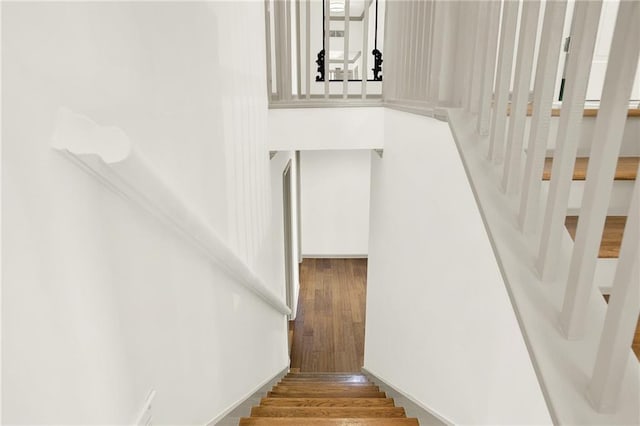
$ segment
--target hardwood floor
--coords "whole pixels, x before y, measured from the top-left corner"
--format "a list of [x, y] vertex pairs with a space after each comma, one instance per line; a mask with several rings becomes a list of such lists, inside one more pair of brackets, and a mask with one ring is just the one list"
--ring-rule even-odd
[[305, 259], [300, 266], [300, 291], [297, 315], [294, 326], [293, 343], [291, 354], [291, 367], [299, 368], [301, 372], [359, 372], [363, 364], [367, 263], [367, 259]]
[[[640, 161], [640, 157], [619, 157], [614, 178], [616, 180], [635, 180]], [[577, 157], [574, 168], [573, 180], [585, 180], [587, 171], [588, 161], [588, 157]], [[550, 180], [553, 161], [553, 157], [546, 157], [543, 172], [543, 180]]]
[[[619, 257], [619, 253], [627, 217], [623, 216], [608, 216], [605, 223], [599, 253], [599, 258], [615, 258]], [[575, 240], [579, 216], [567, 216], [565, 219], [565, 225], [573, 240]]]

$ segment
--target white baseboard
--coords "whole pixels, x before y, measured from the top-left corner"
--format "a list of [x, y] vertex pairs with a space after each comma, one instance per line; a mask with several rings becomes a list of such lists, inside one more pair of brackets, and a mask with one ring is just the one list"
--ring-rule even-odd
[[214, 426], [223, 419], [234, 410], [240, 406], [246, 401], [250, 398], [256, 393], [266, 386], [272, 383], [277, 381], [289, 371], [289, 364], [285, 368], [272, 377], [264, 381], [254, 388], [244, 396], [230, 406], [222, 412], [216, 416], [206, 423], [207, 426]]
[[402, 404], [406, 411], [408, 417], [417, 417], [422, 424], [434, 425], [434, 420], [438, 422], [443, 426], [453, 426], [455, 423], [447, 419], [443, 416], [415, 399], [414, 397], [390, 384], [385, 379], [381, 379], [379, 375], [362, 366], [361, 371], [368, 376], [384, 391], [396, 399], [400, 396], [405, 400]]

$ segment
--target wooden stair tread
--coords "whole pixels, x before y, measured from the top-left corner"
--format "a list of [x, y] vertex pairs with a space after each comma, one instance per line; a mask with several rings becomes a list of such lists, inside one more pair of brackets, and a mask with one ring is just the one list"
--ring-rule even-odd
[[408, 425], [415, 426], [419, 425], [418, 420], [414, 418], [305, 418], [263, 417], [252, 417], [248, 418], [240, 418], [239, 426], [249, 426], [253, 425], [260, 426], [281, 425], [283, 426], [290, 425], [301, 426], [299, 425], [322, 426], [397, 426], [404, 426]]
[[388, 417], [392, 418], [399, 417], [405, 417], [405, 413], [404, 408], [400, 407], [289, 407], [260, 406], [251, 408], [251, 417], [312, 417], [335, 418], [346, 418], [361, 417], [365, 418], [384, 417]]
[[366, 378], [367, 376], [363, 374], [358, 373], [340, 372], [301, 372], [293, 373], [289, 372], [285, 377], [304, 378], [325, 377], [323, 378], [346, 377], [362, 377]]
[[[637, 177], [638, 164], [640, 163], [640, 157], [619, 157], [614, 178], [616, 180], [635, 180]], [[587, 168], [589, 157], [578, 157], [575, 164], [573, 176], [573, 180], [585, 180], [586, 178]], [[550, 180], [552, 168], [553, 158], [547, 157], [545, 161], [542, 180]]]
[[[585, 108], [583, 112], [583, 117], [596, 117], [598, 114], [599, 108]], [[640, 109], [636, 108], [629, 108], [627, 112], [627, 117], [640, 117]], [[553, 108], [552, 111], [552, 116], [556, 117], [560, 116], [561, 108]], [[532, 115], [528, 111], [528, 115]]]
[[311, 383], [321, 385], [325, 383], [355, 383], [363, 384], [372, 383], [366, 378], [337, 378], [332, 380], [328, 379], [324, 379], [316, 378], [318, 379], [310, 378], [303, 378], [305, 379], [297, 378], [292, 378], [284, 377], [279, 383]]
[[269, 391], [267, 394], [268, 397], [295, 397], [299, 398], [328, 397], [332, 398], [349, 397], [381, 398], [386, 398], [385, 392], [354, 390], [325, 390], [319, 389], [315, 391], [303, 390], [305, 391]]
[[293, 390], [297, 391], [311, 389], [309, 390], [319, 389], [342, 390], [360, 390], [364, 391], [368, 390], [373, 391], [379, 391], [378, 386], [368, 383], [365, 384], [361, 383], [328, 383], [319, 385], [315, 383], [300, 383], [302, 384], [294, 383], [279, 383], [273, 387], [273, 390]]
[[351, 398], [347, 397], [329, 398], [324, 397], [312, 398], [296, 398], [292, 397], [276, 398], [271, 398], [267, 397], [262, 399], [260, 405], [263, 406], [313, 407], [394, 407], [394, 402], [392, 398]]
[[[599, 253], [599, 258], [618, 258], [626, 221], [626, 216], [608, 216], [606, 219], [603, 231]], [[578, 220], [579, 216], [567, 216], [565, 219], [565, 226], [574, 241], [576, 235]]]
[[[597, 108], [584, 108], [583, 113], [583, 117], [597, 117], [599, 109]], [[627, 117], [640, 117], [640, 108], [629, 108], [627, 111]], [[561, 108], [553, 108], [551, 111], [551, 117], [559, 117], [561, 113]], [[529, 103], [527, 106], [527, 116], [533, 116], [533, 104]], [[511, 108], [511, 104], [507, 104], [507, 115], [510, 116]]]

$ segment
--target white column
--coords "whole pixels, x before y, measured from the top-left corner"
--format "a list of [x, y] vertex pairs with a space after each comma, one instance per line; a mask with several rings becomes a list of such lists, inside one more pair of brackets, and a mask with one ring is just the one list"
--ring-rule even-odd
[[507, 192], [518, 184], [521, 174], [521, 162], [523, 151], [524, 130], [526, 118], [532, 69], [532, 65], [535, 45], [540, 4], [539, 0], [524, 1], [521, 22], [515, 73], [514, 92], [511, 104], [507, 144], [507, 151], [504, 166], [502, 184], [503, 189]]
[[[640, 218], [640, 180], [636, 180], [629, 210], [615, 276], [599, 347], [588, 392], [589, 397], [596, 409], [602, 412], [611, 412], [615, 410], [620, 389], [629, 359], [633, 356], [630, 352], [630, 346], [633, 340], [640, 312], [640, 276], [639, 272]], [[637, 362], [634, 358], [631, 362]]]
[[554, 91], [560, 52], [561, 51], [564, 22], [567, 4], [566, 0], [556, 0], [546, 4], [535, 76], [533, 108], [527, 151], [519, 214], [519, 224], [523, 230], [528, 230], [529, 225], [533, 226], [538, 223], [538, 202], [542, 180], [542, 176], [549, 132]]
[[501, 161], [504, 154], [504, 146], [506, 126], [507, 110], [507, 106], [510, 89], [516, 32], [518, 14], [519, 10], [519, 2], [507, 0], [504, 3], [498, 57], [497, 73], [495, 85], [495, 92], [493, 112], [493, 119], [491, 123], [490, 134], [490, 140], [488, 157], [493, 161]]
[[576, 2], [573, 17], [573, 33], [567, 65], [567, 75], [573, 76], [566, 81], [554, 154], [551, 177], [536, 266], [543, 280], [548, 281], [552, 277], [564, 228], [564, 223], [583, 117], [584, 104], [602, 5], [602, 0], [584, 2]]
[[498, 36], [501, 1], [494, 1], [489, 4], [487, 30], [487, 40], [483, 49], [485, 60], [482, 70], [481, 83], [478, 110], [479, 111], [478, 126], [478, 133], [482, 136], [488, 135], [491, 112], [491, 104], [493, 96], [493, 86], [495, 73], [497, 40]]
[[591, 149], [580, 218], [578, 224], [573, 252], [560, 320], [562, 327], [569, 339], [581, 338], [583, 332], [585, 316], [593, 284], [593, 278], [603, 229], [609, 204], [613, 180], [627, 116], [628, 105], [640, 53], [640, 38], [637, 33], [640, 26], [640, 1], [628, 2], [624, 1], [620, 3], [604, 83], [600, 107], [592, 137]]

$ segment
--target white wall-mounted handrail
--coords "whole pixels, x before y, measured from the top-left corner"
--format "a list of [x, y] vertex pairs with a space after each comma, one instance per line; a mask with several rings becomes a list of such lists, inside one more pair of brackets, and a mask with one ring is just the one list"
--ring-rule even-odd
[[140, 206], [177, 230], [196, 246], [205, 252], [210, 259], [224, 270], [230, 277], [258, 296], [283, 315], [287, 315], [292, 312], [283, 301], [268, 288], [265, 284], [229, 247], [217, 234], [213, 228], [191, 208], [175, 191], [170, 188], [131, 144], [126, 134], [116, 127], [101, 127], [88, 118], [64, 108], [60, 108], [52, 140], [52, 146], [112, 190], [126, 199]]

